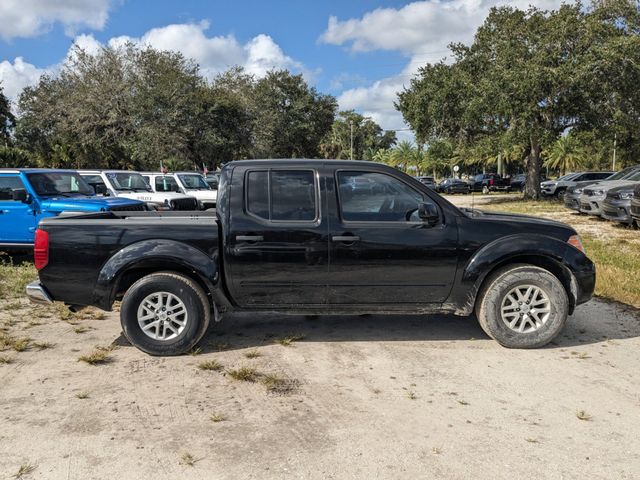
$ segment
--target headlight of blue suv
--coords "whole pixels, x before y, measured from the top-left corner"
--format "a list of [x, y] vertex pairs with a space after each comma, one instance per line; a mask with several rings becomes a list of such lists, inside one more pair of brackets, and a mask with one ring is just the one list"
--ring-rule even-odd
[[621, 192], [620, 194], [620, 198], [623, 199], [632, 199], [633, 197], [633, 191], [630, 191], [626, 192]]
[[600, 196], [604, 195], [604, 190], [594, 190], [593, 192], [593, 196]]

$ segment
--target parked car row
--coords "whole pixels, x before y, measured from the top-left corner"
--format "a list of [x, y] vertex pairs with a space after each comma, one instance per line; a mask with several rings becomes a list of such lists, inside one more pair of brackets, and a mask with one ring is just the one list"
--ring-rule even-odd
[[[574, 181], [573, 185], [567, 186], [566, 195], [564, 195], [564, 203], [567, 208], [587, 214], [630, 225], [634, 223], [640, 225], [640, 210], [633, 214], [632, 203], [640, 204], [636, 197], [640, 200], [640, 165], [636, 165], [611, 175], [602, 180], [594, 181], [595, 180]], [[638, 211], [638, 206], [634, 207]]]
[[179, 172], [171, 174], [134, 172], [121, 170], [81, 170], [25, 169], [0, 169], [0, 248], [17, 248], [33, 246], [34, 233], [41, 219], [73, 213], [84, 213], [114, 211], [175, 210], [203, 210], [215, 208], [217, 191], [213, 189], [199, 172]]

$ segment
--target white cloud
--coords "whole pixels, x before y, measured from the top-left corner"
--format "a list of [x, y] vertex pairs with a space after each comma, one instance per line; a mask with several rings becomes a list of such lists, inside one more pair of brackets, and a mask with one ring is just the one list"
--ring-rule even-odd
[[0, 0], [0, 36], [6, 40], [17, 37], [32, 37], [44, 33], [56, 23], [62, 24], [67, 35], [73, 36], [78, 29], [87, 28], [101, 30], [107, 21], [111, 0]]
[[[380, 8], [367, 13], [360, 18], [340, 20], [333, 16], [329, 20], [327, 30], [318, 38], [321, 43], [347, 46], [353, 53], [378, 50], [392, 50], [400, 52], [409, 58], [404, 70], [398, 74], [375, 82], [367, 87], [352, 88], [343, 92], [338, 99], [340, 109], [354, 109], [372, 117], [385, 129], [395, 129], [406, 128], [401, 115], [394, 107], [397, 96], [420, 66], [441, 60], [448, 55], [447, 46], [453, 42], [470, 43], [476, 30], [485, 19], [491, 7], [499, 5], [509, 5], [523, 9], [533, 5], [543, 9], [555, 9], [561, 4], [561, 0], [453, 0], [449, 1], [427, 0], [408, 4], [399, 9], [389, 8]], [[402, 132], [397, 135], [401, 138], [413, 137], [409, 133]]]
[[258, 35], [243, 45], [232, 35], [208, 37], [205, 32], [209, 27], [208, 21], [202, 21], [198, 23], [176, 24], [152, 29], [139, 38], [124, 36], [113, 38], [107, 43], [111, 46], [119, 46], [129, 42], [142, 45], [148, 45], [160, 50], [169, 50], [178, 51], [187, 57], [193, 59], [199, 64], [204, 75], [209, 78], [235, 65], [243, 66], [247, 72], [259, 76], [264, 76], [268, 70], [274, 69], [285, 68], [301, 72], [307, 76], [311, 73], [306, 71], [301, 63], [284, 54], [280, 46], [276, 44], [270, 36], [263, 34]]
[[0, 85], [3, 89], [3, 93], [11, 100], [15, 100], [24, 87], [35, 84], [40, 77], [45, 71], [45, 69], [41, 69], [27, 62], [21, 57], [16, 57], [13, 63], [7, 60], [0, 62]]
[[[187, 57], [193, 59], [200, 65], [202, 73], [209, 78], [235, 65], [243, 66], [247, 72], [260, 77], [270, 70], [284, 68], [302, 73], [308, 80], [316, 73], [305, 69], [303, 64], [284, 54], [283, 50], [270, 36], [263, 34], [258, 35], [244, 44], [239, 43], [233, 35], [208, 37], [205, 33], [209, 26], [208, 22], [204, 21], [199, 23], [175, 24], [150, 30], [140, 37], [121, 36], [112, 38], [106, 42], [108, 46], [117, 47], [129, 42], [140, 45], [148, 45], [156, 49], [178, 51]], [[39, 68], [27, 62], [21, 57], [16, 58], [13, 63], [6, 61], [0, 62], [0, 81], [4, 88], [4, 92], [10, 99], [15, 100], [24, 87], [35, 84], [40, 76], [44, 72], [55, 73], [60, 69], [62, 62], [73, 54], [73, 45], [77, 45], [92, 54], [97, 53], [104, 45], [91, 34], [82, 34], [75, 38], [73, 44], [61, 62], [44, 68]]]

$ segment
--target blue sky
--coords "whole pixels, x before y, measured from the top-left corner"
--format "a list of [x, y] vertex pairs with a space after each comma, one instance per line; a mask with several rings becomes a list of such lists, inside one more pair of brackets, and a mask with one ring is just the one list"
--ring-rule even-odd
[[204, 75], [211, 77], [235, 64], [243, 65], [248, 71], [259, 76], [271, 68], [285, 68], [304, 74], [308, 81], [321, 91], [335, 95], [342, 109], [355, 109], [375, 119], [386, 129], [406, 129], [402, 119], [392, 106], [397, 94], [421, 65], [447, 56], [447, 44], [453, 41], [469, 42], [492, 5], [509, 4], [523, 8], [531, 3], [544, 8], [556, 8], [558, 0], [429, 0], [410, 3], [387, 0], [338, 1], [332, 0], [212, 1], [184, 0], [178, 1], [104, 0], [0, 0], [0, 80], [7, 95], [14, 100], [24, 86], [34, 84], [43, 72], [55, 74], [74, 42], [92, 52], [104, 45], [115, 45], [127, 41], [149, 44], [157, 48], [177, 50], [199, 62]]

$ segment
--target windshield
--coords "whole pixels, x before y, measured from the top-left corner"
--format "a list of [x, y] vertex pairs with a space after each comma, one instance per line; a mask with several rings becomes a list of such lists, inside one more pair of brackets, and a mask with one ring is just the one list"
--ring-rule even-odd
[[210, 187], [202, 176], [198, 174], [179, 174], [178, 176], [181, 182], [186, 189], [203, 190], [210, 190]]
[[573, 178], [580, 174], [578, 173], [573, 173], [562, 176], [555, 181], [557, 182], [562, 181], [566, 181], [571, 179], [572, 178]]
[[633, 181], [639, 181], [640, 179], [640, 170], [637, 170], [636, 172], [631, 175], [630, 175], [623, 179]]
[[150, 186], [147, 183], [142, 175], [138, 173], [126, 172], [110, 172], [105, 174], [112, 184], [115, 190], [120, 191], [152, 191]]
[[638, 169], [637, 165], [636, 167], [628, 167], [614, 174], [606, 179], [606, 180], [610, 181], [611, 180], [616, 180], [623, 179], [628, 176], [631, 175], [638, 170]]
[[72, 172], [49, 172], [45, 173], [29, 173], [27, 176], [36, 193], [41, 196], [64, 196], [77, 195], [94, 196], [95, 192], [82, 178], [79, 174]]
[[156, 192], [181, 192], [181, 189], [176, 180], [173, 176], [159, 176], [155, 178], [154, 184]]

